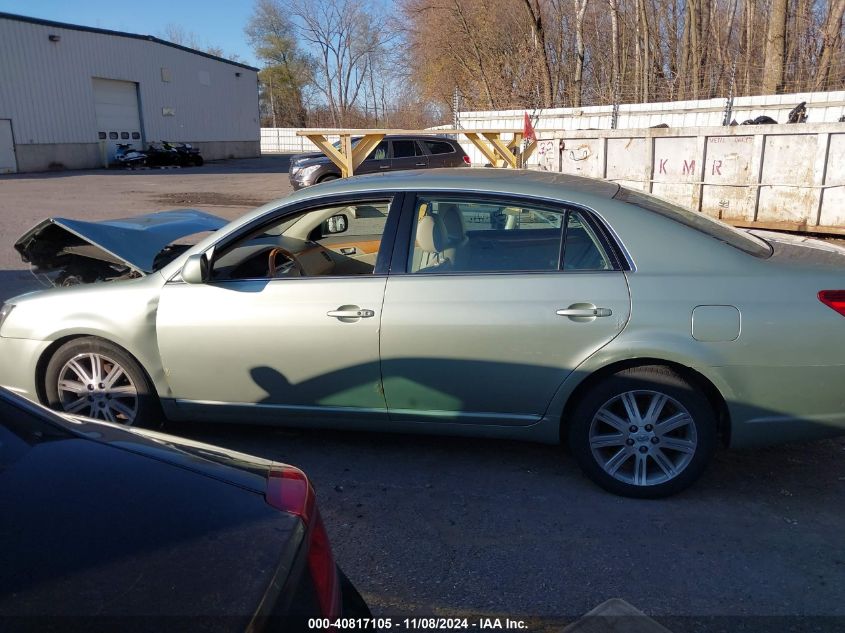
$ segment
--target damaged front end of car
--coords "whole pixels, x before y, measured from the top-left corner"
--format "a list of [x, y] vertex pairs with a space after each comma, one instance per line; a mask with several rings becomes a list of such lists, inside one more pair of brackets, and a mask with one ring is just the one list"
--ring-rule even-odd
[[196, 242], [192, 237], [220, 229], [227, 223], [225, 219], [193, 209], [181, 209], [121, 219], [93, 222], [59, 218], [50, 218], [40, 223], [25, 234], [15, 243], [15, 248], [20, 254], [23, 261], [31, 265], [33, 274], [45, 285], [66, 286], [135, 278], [145, 276], [162, 268]]

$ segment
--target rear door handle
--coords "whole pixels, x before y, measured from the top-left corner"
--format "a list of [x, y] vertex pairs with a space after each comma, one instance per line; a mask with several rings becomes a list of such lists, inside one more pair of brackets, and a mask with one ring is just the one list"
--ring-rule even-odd
[[612, 310], [608, 308], [570, 308], [566, 309], [561, 309], [556, 311], [556, 314], [560, 316], [575, 317], [607, 317], [612, 316]]
[[343, 309], [331, 310], [326, 313], [327, 316], [342, 319], [348, 319], [369, 318], [375, 316], [375, 311], [368, 309], [353, 308], [351, 309]]
[[414, 164], [416, 165], [414, 166], [418, 166], [422, 167], [426, 166], [426, 163], [424, 162], [419, 162]]

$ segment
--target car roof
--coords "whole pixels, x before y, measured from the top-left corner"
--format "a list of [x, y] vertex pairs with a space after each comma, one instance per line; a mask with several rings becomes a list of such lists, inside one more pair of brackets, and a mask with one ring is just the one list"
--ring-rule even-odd
[[[410, 134], [398, 134], [394, 135], [388, 134], [384, 136], [384, 140], [433, 140], [450, 142], [455, 143], [459, 142], [455, 139], [445, 135], [427, 134], [420, 134], [416, 135]], [[358, 139], [362, 138], [360, 135], [352, 138]]]
[[619, 184], [610, 181], [545, 171], [486, 168], [440, 168], [442, 169], [409, 170], [361, 175], [346, 179], [340, 179], [301, 190], [284, 201], [290, 202], [333, 194], [365, 192], [377, 190], [386, 191], [402, 190], [419, 191], [428, 189], [523, 195], [541, 198], [564, 199], [576, 202], [583, 197], [585, 204], [590, 199], [600, 198], [609, 199], [614, 197], [620, 188]]

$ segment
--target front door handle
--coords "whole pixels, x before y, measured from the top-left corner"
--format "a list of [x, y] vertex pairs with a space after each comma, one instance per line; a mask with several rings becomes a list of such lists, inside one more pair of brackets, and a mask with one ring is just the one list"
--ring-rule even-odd
[[342, 306], [335, 310], [331, 310], [326, 313], [327, 316], [343, 320], [348, 319], [370, 318], [375, 315], [375, 311], [368, 309], [362, 309], [355, 306]]
[[607, 317], [612, 316], [612, 310], [608, 308], [569, 308], [565, 309], [556, 310], [556, 314], [560, 316], [575, 317]]
[[426, 163], [424, 162], [419, 162], [414, 164], [416, 165], [414, 166], [422, 167], [426, 166]]

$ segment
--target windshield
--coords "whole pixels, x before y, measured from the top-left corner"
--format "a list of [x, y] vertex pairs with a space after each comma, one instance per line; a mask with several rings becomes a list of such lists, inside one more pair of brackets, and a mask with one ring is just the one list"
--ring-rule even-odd
[[702, 213], [693, 212], [660, 198], [623, 187], [619, 191], [613, 198], [639, 207], [651, 212], [659, 214], [719, 240], [756, 257], [767, 258], [772, 254], [772, 248], [766, 241]]
[[[351, 139], [351, 143], [353, 147], [357, 144], [362, 137], [355, 137]], [[332, 143], [332, 144], [334, 148], [339, 150], [341, 145], [341, 141], [339, 140]]]

